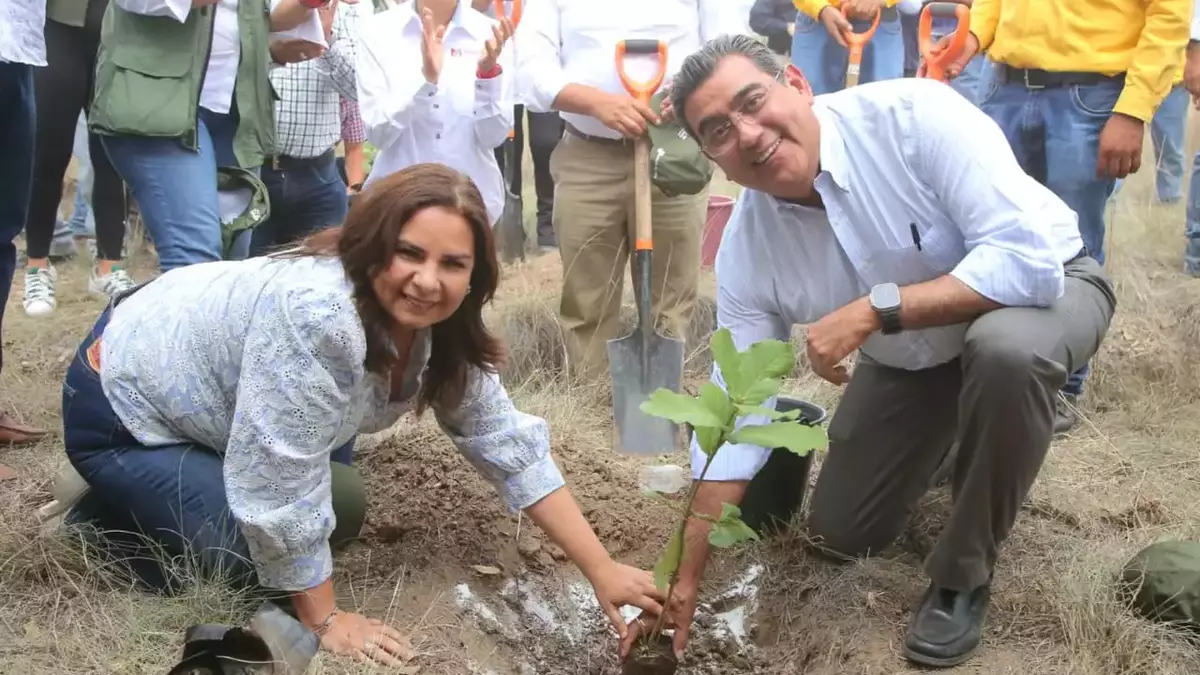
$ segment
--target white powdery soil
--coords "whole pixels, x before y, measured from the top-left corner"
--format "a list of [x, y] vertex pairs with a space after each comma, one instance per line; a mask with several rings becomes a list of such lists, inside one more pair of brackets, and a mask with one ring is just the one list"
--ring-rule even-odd
[[[524, 631], [534, 632], [536, 641], [557, 640], [571, 647], [580, 648], [595, 640], [611, 640], [614, 631], [600, 609], [589, 583], [576, 578], [557, 588], [526, 572], [516, 577], [505, 580], [498, 593], [478, 593], [466, 582], [457, 585], [453, 592], [456, 605], [463, 612], [472, 616], [480, 630], [498, 636], [515, 645], [520, 644]], [[755, 648], [749, 637], [749, 622], [758, 607], [758, 580], [763, 571], [762, 565], [752, 565], [724, 591], [700, 605], [693, 639], [705, 638], [732, 643], [738, 650], [751, 651]], [[627, 606], [620, 610], [627, 622], [639, 614], [639, 609]], [[529, 663], [519, 664], [523, 673], [537, 673]]]

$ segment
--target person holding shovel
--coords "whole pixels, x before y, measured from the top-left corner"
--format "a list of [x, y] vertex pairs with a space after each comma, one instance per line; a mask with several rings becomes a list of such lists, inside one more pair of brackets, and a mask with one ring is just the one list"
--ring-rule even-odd
[[[952, 445], [959, 446], [952, 481], [955, 505], [924, 568], [931, 582], [910, 619], [903, 653], [915, 663], [942, 668], [964, 662], [979, 644], [997, 557], [1051, 443], [1056, 393], [1071, 372], [1095, 353], [1108, 329], [1117, 302], [1108, 276], [1083, 245], [1074, 211], [1022, 170], [999, 127], [972, 104], [939, 81], [906, 79], [863, 86], [818, 98], [797, 68], [780, 69], [769, 49], [750, 39], [735, 37], [713, 40], [683, 64], [672, 91], [676, 114], [730, 179], [745, 186], [717, 258], [718, 324], [729, 329], [739, 350], [766, 338], [786, 340], [793, 325], [806, 324], [806, 358], [818, 376], [846, 388], [829, 428], [830, 445], [810, 505], [808, 531], [825, 551], [849, 558], [876, 553], [891, 544]], [[768, 457], [767, 449], [742, 445], [719, 449], [696, 496], [696, 511], [719, 516], [723, 503], [737, 504]], [[709, 549], [706, 520], [689, 521], [677, 602], [672, 608], [677, 651], [685, 646]], [[703, 455], [693, 446], [693, 473], [703, 466]], [[858, 353], [853, 371], [845, 360]]]
[[440, 162], [468, 174], [483, 193], [491, 223], [497, 223], [504, 209], [505, 193], [503, 179], [493, 151], [505, 141], [513, 123], [514, 100], [511, 55], [503, 49], [515, 29], [508, 19], [497, 22], [473, 8], [469, 0], [411, 0], [376, 15], [363, 26], [357, 62], [359, 107], [368, 140], [379, 150], [365, 186], [409, 165], [425, 162]]
[[[1173, 77], [1183, 60], [1193, 5], [1190, 0], [1114, 0], [1103, 3], [1081, 1], [1039, 2], [1028, 0], [973, 0], [970, 17], [971, 30], [963, 53], [947, 71], [952, 77], [960, 74], [976, 54], [986, 51], [993, 64], [993, 77], [980, 93], [980, 107], [1003, 129], [1021, 166], [1062, 199], [1078, 214], [1081, 233], [1089, 252], [1103, 265], [1105, 261], [1106, 207], [1116, 181], [1136, 172], [1141, 166], [1145, 127], [1171, 90]], [[1085, 361], [1064, 386], [1055, 425], [1056, 433], [1067, 433], [1077, 422], [1076, 408], [1089, 371]]]
[[859, 82], [864, 83], [904, 77], [904, 45], [898, 0], [796, 0], [798, 11], [792, 35], [791, 60], [811, 84], [815, 95], [839, 91], [845, 87], [850, 56], [849, 33], [867, 33], [878, 14], [878, 25], [863, 48]]
[[408, 655], [403, 636], [378, 620], [340, 609], [332, 580], [332, 547], [357, 535], [365, 514], [364, 485], [351, 463], [356, 435], [387, 429], [408, 411], [431, 412], [461, 453], [493, 484], [511, 511], [522, 510], [558, 544], [591, 582], [603, 611], [622, 634], [621, 605], [662, 611], [651, 574], [613, 562], [577, 507], [550, 453], [547, 422], [515, 409], [496, 373], [505, 349], [483, 324], [482, 311], [496, 290], [500, 269], [483, 196], [465, 175], [439, 164], [418, 164], [376, 180], [354, 203], [343, 227], [320, 231], [290, 250], [242, 261], [201, 264], [171, 271], [112, 300], [69, 365], [63, 388], [64, 442], [68, 458], [91, 488], [69, 512], [68, 523], [92, 525], [103, 533], [98, 543], [148, 587], [170, 591], [199, 576], [284, 595], [327, 650], [394, 665]]
[[[550, 158], [555, 187], [553, 222], [564, 270], [559, 310], [573, 371], [585, 378], [601, 377], [608, 362], [607, 343], [621, 334], [619, 315], [627, 263], [635, 243], [634, 141], [661, 117], [627, 91], [618, 72], [626, 64], [613, 64], [617, 44], [638, 39], [665, 42], [665, 61], [658, 64], [667, 87], [683, 58], [700, 47], [703, 41], [746, 23], [736, 3], [725, 0], [654, 3], [632, 0], [598, 3], [587, 0], [538, 0], [525, 8], [518, 52], [521, 97], [530, 111], [561, 113], [566, 132]], [[654, 254], [651, 276], [652, 313], [655, 326], [672, 337], [683, 337], [696, 301], [700, 269], [700, 243], [707, 205], [707, 190], [671, 196], [654, 187], [650, 190]], [[628, 58], [631, 79], [646, 81], [655, 70], [652, 57]]]

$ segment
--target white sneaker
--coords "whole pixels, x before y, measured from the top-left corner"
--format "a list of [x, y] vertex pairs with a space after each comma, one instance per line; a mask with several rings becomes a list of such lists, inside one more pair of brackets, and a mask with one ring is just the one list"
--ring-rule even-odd
[[97, 269], [93, 267], [89, 283], [89, 291], [94, 294], [103, 295], [109, 297], [136, 285], [135, 281], [124, 269], [114, 266], [108, 274], [102, 276], [97, 274]]
[[53, 265], [45, 268], [26, 268], [23, 306], [26, 314], [31, 317], [42, 317], [50, 314], [56, 309], [55, 286], [57, 278], [57, 273]]

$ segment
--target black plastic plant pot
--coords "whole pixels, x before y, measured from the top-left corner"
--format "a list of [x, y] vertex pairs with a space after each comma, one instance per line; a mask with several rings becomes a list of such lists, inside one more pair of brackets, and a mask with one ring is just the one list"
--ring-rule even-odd
[[[772, 450], [766, 463], [749, 484], [741, 505], [743, 522], [764, 537], [772, 536], [786, 529], [793, 516], [800, 510], [808, 484], [813, 456], [812, 452], [802, 457], [784, 448], [777, 448]], [[819, 426], [825, 422], [828, 414], [824, 408], [808, 401], [779, 397], [776, 404], [776, 410], [783, 412], [802, 410], [799, 422], [811, 426]]]

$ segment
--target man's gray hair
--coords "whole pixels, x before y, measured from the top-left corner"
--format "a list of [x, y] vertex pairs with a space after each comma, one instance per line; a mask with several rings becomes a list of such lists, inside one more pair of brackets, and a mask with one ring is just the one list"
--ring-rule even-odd
[[741, 56], [747, 58], [761, 71], [775, 77], [783, 71], [777, 56], [762, 42], [748, 35], [726, 34], [708, 41], [697, 51], [685, 58], [671, 85], [670, 94], [673, 108], [676, 113], [676, 120], [689, 134], [696, 135], [686, 118], [686, 102], [695, 91], [709, 79], [722, 59], [728, 56]]

